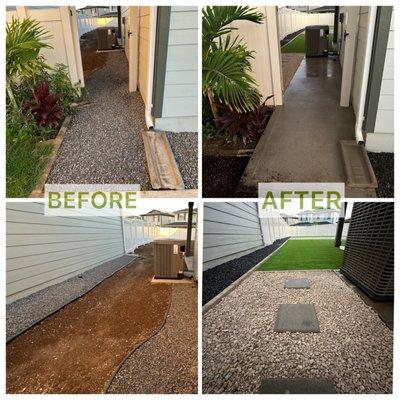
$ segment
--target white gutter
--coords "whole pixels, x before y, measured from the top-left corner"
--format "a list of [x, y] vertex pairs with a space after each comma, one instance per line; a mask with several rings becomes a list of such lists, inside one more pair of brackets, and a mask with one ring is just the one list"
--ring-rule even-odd
[[154, 122], [152, 117], [152, 113], [153, 103], [152, 105], [153, 97], [154, 66], [155, 58], [155, 44], [156, 40], [157, 18], [157, 7], [153, 5], [150, 9], [150, 36], [149, 40], [150, 44], [149, 53], [148, 68], [147, 99], [145, 110], [145, 116], [146, 124], [148, 129], [152, 129], [154, 126]]
[[371, 60], [372, 51], [374, 43], [374, 37], [377, 9], [376, 5], [370, 7], [366, 45], [365, 60], [362, 77], [360, 98], [359, 105], [359, 110], [356, 119], [355, 132], [355, 136], [357, 143], [364, 143], [364, 140], [362, 128], [364, 119], [365, 106], [369, 75]]

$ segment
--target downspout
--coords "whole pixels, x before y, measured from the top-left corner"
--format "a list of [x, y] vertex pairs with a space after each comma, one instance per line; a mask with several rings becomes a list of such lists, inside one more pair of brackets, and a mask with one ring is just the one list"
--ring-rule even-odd
[[153, 91], [154, 74], [155, 52], [156, 35], [157, 23], [157, 6], [152, 6], [150, 14], [150, 44], [148, 66], [148, 74], [147, 97], [147, 101], [145, 109], [145, 119], [148, 130], [154, 128], [154, 123], [152, 115], [152, 110], [153, 106], [152, 102], [153, 96], [152, 97]]
[[362, 75], [361, 88], [360, 98], [359, 105], [359, 111], [357, 115], [355, 129], [355, 136], [356, 142], [360, 144], [364, 144], [363, 127], [365, 107], [369, 76], [369, 72], [371, 63], [371, 58], [374, 42], [375, 22], [376, 24], [377, 6], [371, 6], [370, 8], [367, 34], [366, 43], [365, 61]]

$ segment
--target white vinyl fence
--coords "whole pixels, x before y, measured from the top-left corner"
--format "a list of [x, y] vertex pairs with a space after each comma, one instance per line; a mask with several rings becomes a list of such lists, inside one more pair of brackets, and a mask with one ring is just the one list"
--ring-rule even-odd
[[[298, 237], [333, 237], [336, 235], [337, 223], [332, 224], [301, 226], [289, 226], [288, 231], [289, 235], [293, 238]], [[350, 224], [344, 224], [342, 235], [342, 237], [347, 237], [348, 229]]]
[[279, 39], [281, 40], [290, 34], [305, 28], [306, 26], [311, 25], [325, 25], [334, 26], [334, 13], [307, 13], [296, 10], [290, 9], [286, 7], [278, 8], [279, 34]]
[[[186, 228], [169, 227], [161, 227], [149, 222], [138, 219], [128, 218], [122, 218], [124, 238], [125, 253], [130, 253], [140, 246], [150, 243], [155, 240], [160, 239], [171, 239], [186, 240], [187, 230]], [[192, 230], [192, 240], [195, 240], [195, 236], [196, 232], [194, 227]]]
[[83, 15], [77, 15], [77, 21], [79, 37], [80, 37], [86, 33], [93, 31], [100, 27], [117, 27], [118, 23], [116, 17], [90, 17]]
[[290, 236], [289, 231], [289, 226], [284, 220], [277, 212], [273, 211], [268, 211], [267, 217], [260, 218], [260, 223], [263, 235], [264, 243], [266, 246], [271, 244], [277, 240]]

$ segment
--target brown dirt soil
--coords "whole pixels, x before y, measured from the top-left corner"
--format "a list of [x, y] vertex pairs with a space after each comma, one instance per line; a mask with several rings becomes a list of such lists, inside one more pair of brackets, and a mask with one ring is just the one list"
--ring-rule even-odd
[[305, 55], [302, 53], [282, 53], [282, 70], [284, 90], [285, 92], [289, 85], [301, 62]]
[[153, 268], [152, 246], [148, 245], [139, 250], [140, 257], [82, 297], [48, 318], [8, 344], [6, 352], [6, 379], [7, 393], [103, 393], [113, 373], [129, 352], [157, 331], [163, 322], [171, 301], [171, 285], [151, 285], [150, 281], [154, 273]]
[[101, 68], [106, 64], [109, 54], [110, 53], [104, 52], [97, 53], [97, 36], [96, 31], [92, 31], [85, 34], [81, 37], [80, 43], [84, 76], [85, 79], [89, 77], [93, 72]]

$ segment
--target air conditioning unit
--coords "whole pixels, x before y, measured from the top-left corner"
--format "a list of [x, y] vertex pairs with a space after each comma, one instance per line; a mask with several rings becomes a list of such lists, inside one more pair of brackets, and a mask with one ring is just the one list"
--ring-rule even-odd
[[394, 202], [360, 202], [353, 205], [349, 229], [348, 231], [342, 267], [340, 271], [344, 275], [372, 298], [379, 301], [386, 300], [392, 300], [394, 296]]
[[154, 258], [155, 278], [177, 279], [182, 275], [185, 268], [184, 254], [186, 245], [186, 240], [162, 239], [153, 241]]
[[100, 27], [102, 28], [97, 28], [96, 33], [97, 31], [97, 46], [98, 50], [111, 50], [116, 48], [118, 43], [117, 41], [116, 28], [114, 27]]
[[306, 55], [308, 57], [314, 57], [323, 56], [328, 54], [328, 47], [329, 25], [310, 25], [305, 28]]

